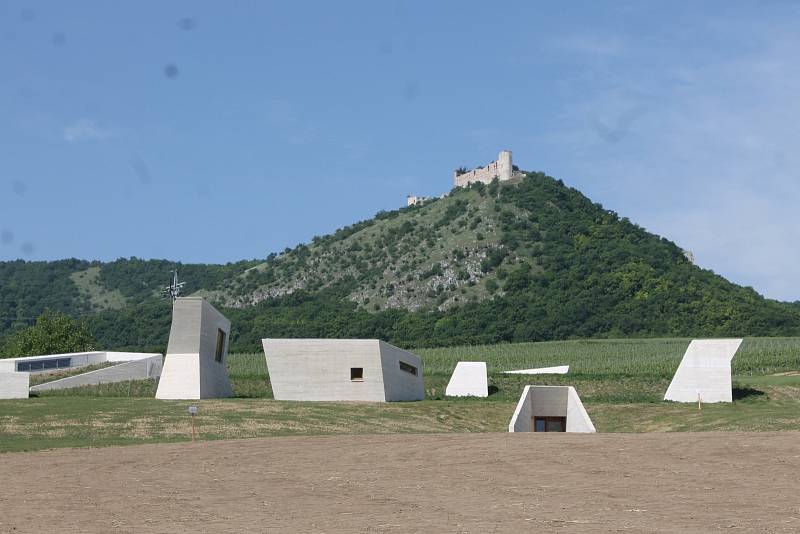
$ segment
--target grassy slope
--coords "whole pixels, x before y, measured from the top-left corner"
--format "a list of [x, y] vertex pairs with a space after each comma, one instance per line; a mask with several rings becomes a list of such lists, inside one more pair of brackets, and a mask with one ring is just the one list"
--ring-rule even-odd
[[[404, 308], [412, 311], [434, 307], [448, 308], [465, 302], [482, 300], [491, 296], [485, 285], [487, 280], [496, 278], [496, 273], [481, 273], [480, 264], [488, 252], [500, 246], [500, 234], [494, 198], [480, 195], [475, 191], [458, 191], [454, 197], [394, 212], [390, 216], [357, 224], [332, 236], [316, 239], [307, 246], [301, 246], [266, 263], [261, 264], [230, 280], [223, 289], [199, 293], [228, 306], [249, 305], [303, 289], [311, 292], [328, 287], [346, 276], [353, 276], [359, 285], [346, 297], [371, 311], [390, 308]], [[442, 270], [432, 272], [435, 265]]]
[[[800, 426], [800, 358], [800, 338], [747, 338], [734, 360], [733, 371], [738, 399], [732, 404], [704, 405], [699, 412], [695, 405], [661, 402], [663, 394], [689, 340], [681, 339], [639, 340], [603, 340], [532, 343], [422, 350], [428, 399], [423, 402], [382, 404], [362, 403], [307, 403], [272, 401], [263, 354], [231, 355], [228, 366], [238, 399], [201, 401], [198, 428], [202, 439], [254, 437], [274, 435], [405, 432], [504, 432], [524, 383], [575, 385], [599, 432], [695, 431], [704, 430], [797, 430]], [[92, 446], [190, 439], [190, 422], [186, 414], [187, 402], [153, 400], [156, 384], [151, 380], [47, 392], [37, 399], [0, 401], [0, 451], [23, 450], [69, 446]], [[457, 360], [487, 360], [491, 385], [498, 390], [487, 399], [442, 399], [442, 392]], [[500, 373], [504, 370], [570, 363], [571, 370], [568, 376], [512, 377]]]
[[70, 278], [77, 287], [81, 297], [85, 298], [90, 304], [93, 310], [120, 309], [124, 307], [127, 303], [126, 299], [118, 289], [109, 290], [101, 284], [99, 280], [101, 268], [100, 266], [93, 266], [81, 271], [77, 271], [70, 274]]

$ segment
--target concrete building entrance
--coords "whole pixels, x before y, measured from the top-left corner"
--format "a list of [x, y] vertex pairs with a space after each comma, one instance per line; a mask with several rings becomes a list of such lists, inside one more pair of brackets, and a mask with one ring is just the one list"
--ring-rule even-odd
[[534, 432], [566, 432], [566, 417], [537, 417], [532, 417], [532, 427], [534, 428]]

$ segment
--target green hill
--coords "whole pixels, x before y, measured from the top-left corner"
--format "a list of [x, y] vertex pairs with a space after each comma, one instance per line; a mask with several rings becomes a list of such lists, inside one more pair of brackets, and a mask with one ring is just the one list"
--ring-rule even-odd
[[46, 307], [85, 317], [101, 345], [118, 348], [164, 348], [169, 324], [169, 304], [158, 298], [159, 289], [169, 280], [169, 270], [177, 267], [189, 293], [206, 295], [234, 321], [233, 346], [236, 350], [257, 350], [261, 336], [379, 337], [407, 347], [598, 337], [800, 335], [800, 306], [771, 300], [690, 263], [678, 246], [595, 204], [579, 192], [541, 173], [529, 173], [514, 183], [475, 184], [419, 206], [385, 212], [261, 261], [245, 261], [223, 265], [184, 265], [163, 260], [122, 259], [108, 263], [79, 261], [0, 263], [0, 333], [27, 324]]

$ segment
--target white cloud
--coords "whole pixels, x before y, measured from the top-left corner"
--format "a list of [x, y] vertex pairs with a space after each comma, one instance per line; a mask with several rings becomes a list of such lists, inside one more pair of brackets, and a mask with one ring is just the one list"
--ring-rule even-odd
[[67, 126], [63, 130], [63, 139], [69, 142], [75, 142], [93, 140], [103, 140], [114, 136], [113, 132], [100, 126], [93, 120], [82, 118]]

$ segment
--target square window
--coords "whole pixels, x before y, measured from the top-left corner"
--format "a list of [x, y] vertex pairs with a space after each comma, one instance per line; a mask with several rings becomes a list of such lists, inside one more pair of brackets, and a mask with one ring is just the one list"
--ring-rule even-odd
[[354, 367], [350, 369], [350, 380], [353, 381], [363, 381], [363, 368]]

